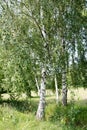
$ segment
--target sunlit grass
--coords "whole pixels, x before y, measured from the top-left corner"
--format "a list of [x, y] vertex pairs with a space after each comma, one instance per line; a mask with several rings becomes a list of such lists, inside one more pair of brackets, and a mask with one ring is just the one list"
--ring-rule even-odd
[[[85, 125], [84, 125], [81, 127], [77, 126], [76, 129], [72, 127], [68, 128], [64, 126], [63, 126], [60, 124], [62, 123], [57, 120], [51, 121], [48, 119], [49, 120], [37, 121], [35, 116], [39, 100], [39, 97], [37, 96], [36, 96], [32, 98], [27, 101], [28, 100], [11, 101], [5, 99], [4, 101], [4, 98], [0, 104], [0, 130], [86, 130], [87, 126]], [[79, 89], [79, 91], [75, 90], [74, 91], [75, 96], [74, 97], [74, 99], [75, 103], [74, 101], [75, 106], [78, 105], [79, 107], [83, 107], [83, 108], [87, 106], [87, 99], [86, 101], [87, 95], [85, 95], [87, 92], [87, 91], [83, 89]], [[54, 93], [51, 95], [47, 95], [46, 98], [46, 103], [47, 107], [51, 104], [52, 107], [52, 103], [54, 105], [56, 101], [55, 100], [55, 95]], [[68, 97], [69, 103], [71, 99], [70, 98], [72, 97]], [[78, 100], [75, 98], [76, 97], [76, 93], [78, 97]], [[52, 112], [51, 110], [49, 114]], [[54, 109], [53, 107], [52, 109]]]
[[5, 106], [0, 106], [0, 130], [58, 130], [58, 126], [59, 127], [59, 130], [61, 130], [61, 128], [57, 125], [59, 124], [53, 123], [48, 122], [50, 121], [37, 121], [34, 114], [30, 112], [31, 113], [22, 113], [11, 107], [7, 105]]

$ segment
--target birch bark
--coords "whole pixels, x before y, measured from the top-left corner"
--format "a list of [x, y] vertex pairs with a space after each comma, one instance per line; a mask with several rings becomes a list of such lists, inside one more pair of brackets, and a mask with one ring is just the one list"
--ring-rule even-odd
[[62, 103], [65, 107], [67, 104], [67, 90], [66, 77], [66, 71], [64, 69], [62, 72]]
[[37, 78], [35, 77], [36, 86], [38, 91], [38, 96], [40, 96], [40, 90]]
[[46, 71], [43, 67], [42, 69], [42, 73], [41, 82], [40, 95], [40, 99], [37, 111], [36, 116], [36, 118], [40, 120], [44, 118], [45, 114], [45, 91], [46, 77]]
[[64, 37], [62, 37], [62, 56], [63, 54], [62, 59], [63, 57], [62, 62], [63, 60], [62, 65], [62, 103], [65, 107], [67, 104], [67, 85], [66, 80], [67, 82], [66, 78], [67, 80], [66, 75], [66, 49]]
[[55, 84], [56, 96], [56, 102], [58, 105], [59, 99], [58, 87], [57, 78], [55, 74]]

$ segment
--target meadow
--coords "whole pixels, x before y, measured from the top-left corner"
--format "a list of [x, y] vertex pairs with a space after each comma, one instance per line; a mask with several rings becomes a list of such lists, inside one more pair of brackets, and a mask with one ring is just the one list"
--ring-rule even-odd
[[[46, 107], [45, 114], [46, 112], [45, 119], [41, 121], [36, 120], [35, 114], [36, 114], [39, 98], [33, 91], [32, 95], [33, 95], [31, 99], [29, 99], [21, 98], [20, 100], [16, 100], [12, 101], [5, 97], [5, 95], [4, 94], [2, 100], [0, 100], [0, 130], [87, 130], [87, 89], [83, 89], [81, 88], [77, 90], [73, 89], [71, 93], [69, 90], [68, 95], [68, 106], [64, 107], [62, 105], [59, 101], [59, 103], [60, 104], [56, 105], [55, 100], [55, 94], [51, 92], [48, 91], [46, 97]], [[61, 96], [60, 99], [61, 101]]]

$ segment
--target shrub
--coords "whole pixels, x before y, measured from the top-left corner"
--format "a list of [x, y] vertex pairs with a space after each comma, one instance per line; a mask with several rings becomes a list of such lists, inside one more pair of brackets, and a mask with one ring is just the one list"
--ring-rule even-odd
[[75, 128], [77, 126], [83, 127], [86, 126], [87, 122], [87, 107], [83, 106], [80, 106], [80, 107], [73, 104], [74, 105], [69, 105], [65, 107], [66, 106], [59, 105], [49, 104], [46, 109], [46, 120], [54, 121], [58, 121], [62, 124], [61, 125], [71, 126]]
[[86, 125], [87, 125], [87, 107], [86, 106], [84, 107], [80, 107], [79, 110], [78, 114], [76, 114], [75, 119], [75, 124], [78, 125], [83, 125], [81, 126]]
[[53, 120], [51, 119], [55, 116], [54, 115], [57, 105], [56, 104], [50, 104], [46, 106], [45, 113], [45, 119], [48, 120]]

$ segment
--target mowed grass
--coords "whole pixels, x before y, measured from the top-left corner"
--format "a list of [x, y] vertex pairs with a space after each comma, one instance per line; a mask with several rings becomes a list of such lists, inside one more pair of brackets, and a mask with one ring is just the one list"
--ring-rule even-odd
[[[36, 96], [28, 100], [26, 100], [12, 101], [4, 99], [0, 102], [0, 130], [87, 130], [87, 126], [85, 122], [85, 125], [81, 126], [78, 125], [76, 128], [70, 127], [64, 126], [66, 125], [60, 122], [63, 122], [63, 120], [59, 121], [57, 119], [55, 120], [51, 119], [53, 120], [46, 119], [41, 121], [36, 120], [36, 117], [35, 117], [37, 109], [39, 98], [40, 97]], [[81, 88], [82, 89], [78, 89], [78, 94], [76, 89], [75, 91], [74, 89], [74, 95], [73, 93], [75, 104], [76, 105], [77, 103], [79, 107], [86, 107], [87, 105], [87, 89], [85, 89], [85, 90]], [[46, 98], [46, 104], [49, 111], [49, 107], [51, 104], [51, 106], [55, 105], [55, 96], [54, 94], [49, 92], [49, 93]], [[71, 96], [69, 91], [68, 94], [68, 101], [70, 102], [72, 95], [71, 93]], [[51, 110], [50, 113], [54, 110], [52, 109], [53, 110], [50, 109]], [[61, 101], [61, 96], [60, 99]], [[76, 95], [77, 93], [77, 97]]]

